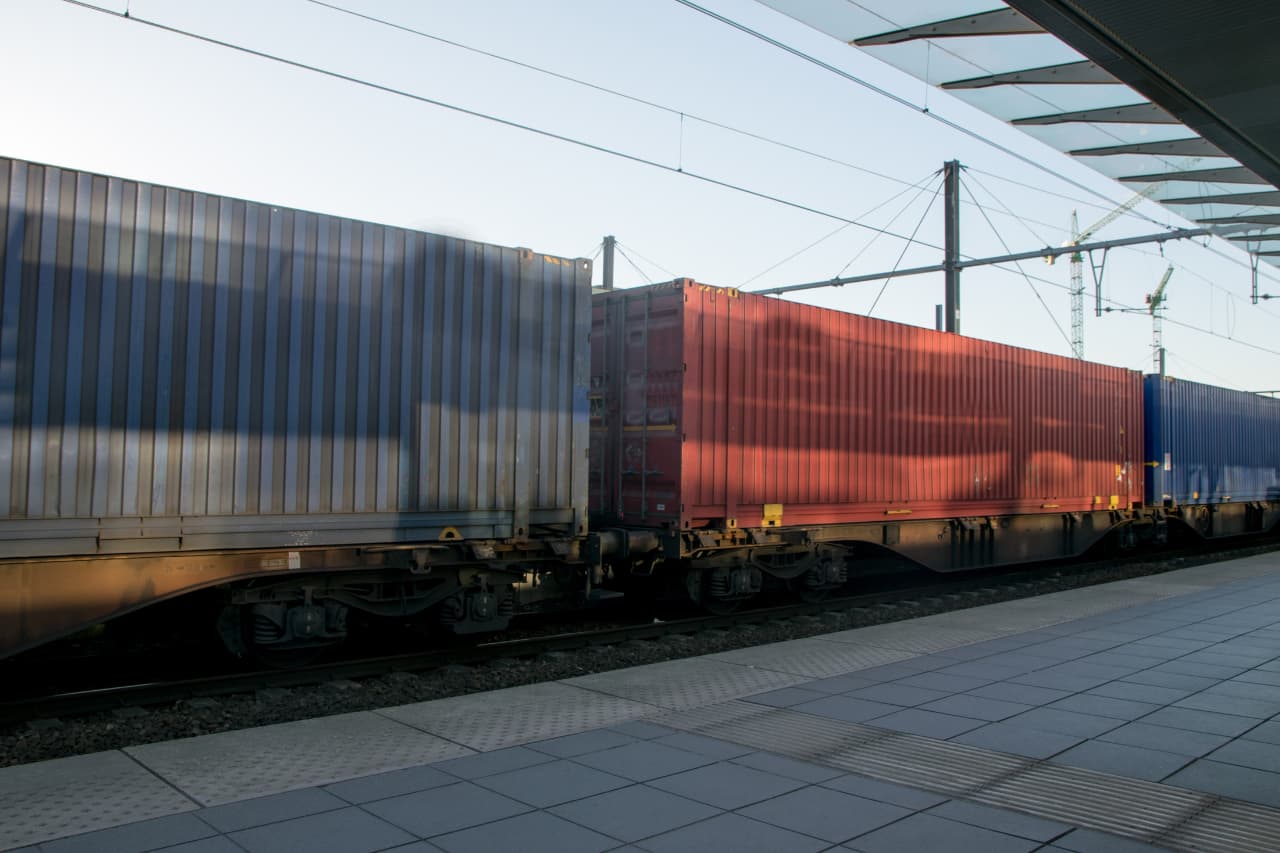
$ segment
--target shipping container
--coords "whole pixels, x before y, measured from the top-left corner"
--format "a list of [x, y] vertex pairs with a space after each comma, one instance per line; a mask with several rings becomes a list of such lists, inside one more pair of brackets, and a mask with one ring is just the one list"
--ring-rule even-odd
[[682, 280], [668, 284], [597, 294], [593, 305], [591, 507], [602, 523], [681, 530], [760, 528], [1127, 510], [1142, 500], [1142, 380], [1141, 373]]
[[1151, 374], [1145, 378], [1146, 500], [1151, 505], [1215, 504], [1280, 501], [1280, 399]]
[[[590, 293], [590, 262], [10, 159], [0, 159], [0, 654], [189, 589], [274, 573], [376, 569], [387, 580], [410, 577], [393, 593], [404, 601], [439, 601], [450, 588], [420, 581], [442, 562], [519, 561], [565, 550], [586, 534]], [[490, 598], [451, 606], [455, 623], [473, 613], [495, 625], [508, 612], [517, 572]], [[484, 585], [460, 574], [450, 582], [474, 591]], [[384, 591], [371, 595], [369, 607], [385, 612]], [[467, 550], [437, 543], [490, 543]]]
[[526, 535], [533, 525], [585, 533], [589, 262], [12, 160], [0, 160], [0, 317], [0, 557], [433, 539], [447, 526], [467, 537], [506, 538]]

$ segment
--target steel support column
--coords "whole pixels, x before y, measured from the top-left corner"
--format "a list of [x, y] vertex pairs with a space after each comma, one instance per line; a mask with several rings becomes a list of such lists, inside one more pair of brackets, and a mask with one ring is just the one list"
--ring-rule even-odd
[[944, 163], [944, 231], [945, 331], [959, 334], [960, 330], [960, 269], [959, 210], [959, 183], [960, 165], [957, 159]]

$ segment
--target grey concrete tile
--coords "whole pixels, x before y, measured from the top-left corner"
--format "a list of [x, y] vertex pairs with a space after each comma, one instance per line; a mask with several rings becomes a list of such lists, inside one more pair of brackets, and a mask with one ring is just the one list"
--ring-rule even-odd
[[994, 723], [953, 738], [954, 742], [1036, 759], [1045, 759], [1071, 748], [1083, 741], [1083, 737], [1064, 733], [1043, 731], [1001, 723]]
[[774, 774], [809, 783], [819, 783], [843, 775], [842, 771], [770, 753], [754, 752], [731, 760], [734, 764], [740, 764]]
[[827, 694], [840, 694], [863, 687], [870, 686], [874, 684], [881, 683], [881, 679], [862, 677], [858, 674], [849, 674], [810, 681], [803, 683], [803, 689], [812, 690]]
[[134, 853], [197, 840], [215, 835], [215, 830], [189, 812], [142, 821], [42, 843], [38, 849], [55, 853]]
[[1235, 681], [1263, 684], [1275, 686], [1280, 686], [1280, 672], [1273, 672], [1261, 669], [1251, 669], [1233, 679]]
[[1070, 825], [1016, 812], [961, 800], [952, 800], [929, 810], [929, 814], [1007, 834], [1042, 842], [1047, 842], [1072, 830]]
[[723, 814], [643, 841], [643, 848], [654, 853], [688, 853], [692, 851], [710, 851], [723, 850], [735, 853], [777, 853], [781, 852], [808, 853], [828, 849], [828, 843], [737, 814]]
[[743, 698], [744, 701], [775, 707], [785, 708], [798, 704], [823, 698], [829, 693], [798, 687], [788, 687], [749, 696]]
[[1238, 677], [1220, 683], [1204, 691], [1206, 695], [1221, 695], [1239, 697], [1280, 706], [1280, 686], [1255, 683], [1242, 680]]
[[450, 853], [496, 853], [503, 850], [512, 853], [591, 853], [612, 849], [618, 846], [617, 840], [577, 825], [554, 815], [542, 811], [523, 814], [432, 838], [432, 844]]
[[1187, 653], [1186, 650], [1157, 645], [1152, 645], [1142, 641], [1137, 641], [1117, 648], [1116, 651], [1130, 657], [1146, 660], [1148, 666], [1154, 666], [1158, 663], [1175, 659]]
[[1280, 703], [1268, 702], [1214, 693], [1207, 691], [1198, 694], [1194, 694], [1176, 702], [1171, 707], [1250, 717], [1260, 720], [1265, 720], [1280, 712]]
[[1036, 708], [1004, 721], [1006, 724], [1043, 731], [1055, 732], [1086, 737], [1093, 737], [1117, 727], [1123, 724], [1124, 720], [1046, 707]]
[[984, 724], [979, 720], [912, 708], [900, 710], [868, 721], [868, 725], [941, 739], [947, 739], [979, 727]]
[[1146, 669], [1154, 665], [1152, 658], [1140, 655], [1129, 654], [1116, 650], [1109, 650], [1080, 659], [1077, 663], [1112, 668], [1118, 671], [1130, 673]]
[[1109, 698], [1148, 703], [1154, 705], [1166, 705], [1192, 694], [1189, 690], [1134, 683], [1126, 681], [1114, 681], [1086, 691], [1088, 695], [1104, 696]]
[[1145, 669], [1148, 667], [1118, 666], [1091, 662], [1087, 660], [1078, 660], [1066, 662], [1045, 670], [1037, 671], [1043, 673], [1074, 677], [1094, 678], [1110, 680], [1119, 679]]
[[633, 842], [715, 816], [720, 813], [718, 809], [644, 785], [635, 785], [565, 804], [551, 809], [554, 814], [622, 841]]
[[1274, 807], [1280, 807], [1280, 775], [1252, 768], [1201, 759], [1165, 780], [1165, 784], [1218, 794]]
[[1099, 735], [1097, 740], [1164, 751], [1191, 757], [1201, 757], [1228, 742], [1230, 737], [1181, 729], [1175, 731], [1165, 726], [1153, 725], [1140, 721], [1133, 722]]
[[1033, 706], [1045, 705], [1070, 695], [1069, 691], [1004, 682], [998, 682], [969, 691], [967, 695]]
[[1149, 669], [1124, 677], [1121, 682], [1143, 684], [1179, 689], [1183, 689], [1194, 692], [1202, 690], [1219, 683], [1219, 679], [1208, 678], [1177, 673], [1159, 672]]
[[1068, 835], [1055, 841], [1054, 848], [1062, 850], [1068, 850], [1074, 853], [1174, 853], [1168, 849], [1092, 830], [1078, 829]]
[[898, 683], [904, 685], [951, 693], [965, 692], [991, 683], [993, 679], [935, 673], [930, 672], [916, 675], [901, 679]]
[[842, 694], [852, 698], [907, 707], [919, 705], [951, 695], [946, 692], [911, 686], [896, 682], [888, 682]]
[[1060, 660], [1041, 657], [1017, 651], [1010, 651], [984, 658], [981, 663], [994, 665], [1015, 670], [1020, 674], [1047, 668], [1060, 664]]
[[605, 729], [597, 729], [526, 744], [527, 748], [561, 758], [566, 758], [635, 743], [637, 740], [623, 734]]
[[1235, 740], [1225, 745], [1206, 757], [1210, 760], [1243, 766], [1280, 774], [1280, 745], [1247, 740]]
[[1022, 666], [1014, 665], [1001, 665], [989, 662], [989, 658], [955, 664], [937, 670], [938, 674], [980, 679], [990, 682], [999, 681], [1026, 673], [1028, 669]]
[[242, 830], [232, 833], [227, 837], [251, 853], [357, 853], [370, 853], [414, 841], [414, 837], [389, 823], [355, 807], [343, 809]]
[[791, 710], [852, 722], [861, 722], [899, 710], [899, 706], [862, 700], [839, 695], [835, 695], [822, 699], [793, 706]]
[[721, 762], [648, 782], [653, 787], [726, 810], [732, 810], [804, 787], [805, 783], [738, 764]]
[[1109, 677], [1090, 676], [1058, 672], [1047, 670], [1042, 670], [1018, 676], [1009, 680], [1012, 683], [1062, 690], [1072, 693], [1088, 690], [1113, 680]]
[[1133, 720], [1157, 710], [1161, 705], [1114, 698], [1088, 693], [1084, 693], [1068, 697], [1046, 706], [1046, 709], [1062, 710], [1121, 720]]
[[[162, 848], [158, 853], [244, 853], [244, 849], [225, 836], [218, 835], [212, 837], [177, 845]], [[30, 853], [35, 853], [36, 848], [29, 848]], [[22, 851], [12, 851], [12, 853], [22, 853]], [[394, 848], [398, 850], [403, 848]]]
[[428, 842], [419, 840], [408, 844], [386, 849], [385, 853], [440, 853], [441, 849], [433, 845]]
[[[219, 831], [227, 832], [346, 807], [348, 802], [318, 788], [305, 788], [279, 794], [255, 798], [202, 809], [196, 815]], [[449, 776], [433, 771], [435, 775], [452, 782]]]
[[929, 814], [917, 814], [898, 822], [856, 838], [847, 846], [864, 853], [900, 853], [904, 851], [946, 851], [950, 853], [1028, 853], [1040, 847], [1040, 842], [1001, 833], [981, 827], [949, 820]]
[[686, 732], [677, 732], [653, 741], [664, 746], [696, 753], [718, 760], [730, 759], [753, 752], [751, 748], [715, 738]]
[[1226, 667], [1231, 668], [1243, 668], [1248, 669], [1270, 660], [1275, 655], [1269, 654], [1264, 655], [1254, 654], [1218, 652], [1213, 651], [1217, 646], [1178, 659], [1182, 662]]
[[488, 776], [475, 780], [476, 784], [519, 801], [543, 808], [622, 787], [631, 783], [627, 779], [565, 759]]
[[805, 788], [741, 810], [742, 814], [770, 824], [820, 838], [835, 843], [843, 842], [905, 817], [911, 813], [908, 809], [823, 788]]
[[1054, 763], [1086, 768], [1113, 775], [1153, 781], [1159, 781], [1185, 766], [1195, 759], [1189, 756], [1111, 742], [1091, 740], [1055, 756], [1050, 760]]
[[666, 726], [642, 720], [634, 720], [611, 726], [609, 730], [638, 739], [647, 740], [675, 733], [676, 730]]
[[1144, 723], [1213, 734], [1226, 735], [1232, 737], [1240, 735], [1257, 725], [1258, 720], [1254, 718], [1174, 706], [1170, 706], [1154, 712], [1141, 719]]
[[539, 764], [548, 763], [556, 759], [546, 753], [535, 751], [522, 746], [515, 746], [435, 763], [431, 767], [447, 772], [453, 776], [470, 780]]
[[422, 838], [455, 831], [523, 813], [532, 810], [525, 803], [507, 798], [470, 782], [461, 782], [453, 785], [400, 796], [367, 804], [361, 808]]
[[[579, 763], [631, 781], [644, 781], [678, 773], [715, 762], [715, 757], [663, 745], [657, 742], [645, 742], [581, 756], [575, 759]], [[565, 797], [561, 802], [571, 798]]]
[[935, 661], [929, 664], [922, 664], [917, 661], [920, 659], [908, 659], [856, 671], [853, 675], [859, 678], [866, 679], [876, 682], [893, 681], [928, 671], [939, 665], [945, 665], [950, 661]]
[[926, 791], [869, 778], [855, 774], [847, 774], [822, 783], [824, 787], [832, 788], [849, 794], [914, 810], [926, 809], [946, 802], [947, 798]]
[[1189, 675], [1220, 680], [1233, 678], [1251, 667], [1233, 667], [1201, 663], [1187, 662], [1181, 659], [1177, 659], [1153, 667], [1148, 671]]
[[1280, 721], [1272, 721], [1263, 723], [1243, 733], [1241, 737], [1252, 741], [1256, 741], [1274, 744], [1280, 744]]
[[941, 713], [986, 721], [999, 721], [1031, 709], [1031, 705], [981, 697], [970, 694], [958, 694], [921, 706], [921, 709]]
[[357, 804], [455, 783], [458, 777], [439, 771], [433, 766], [424, 766], [359, 777], [325, 786], [325, 791], [348, 802]]

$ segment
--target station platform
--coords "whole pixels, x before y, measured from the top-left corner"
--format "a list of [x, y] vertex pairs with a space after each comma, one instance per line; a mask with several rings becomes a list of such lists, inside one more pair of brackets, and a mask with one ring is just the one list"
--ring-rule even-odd
[[164, 850], [185, 853], [248, 851], [705, 851], [999, 851], [1280, 850], [1280, 552], [1125, 581], [800, 640], [500, 691], [135, 747], [0, 770], [0, 848], [50, 853]]

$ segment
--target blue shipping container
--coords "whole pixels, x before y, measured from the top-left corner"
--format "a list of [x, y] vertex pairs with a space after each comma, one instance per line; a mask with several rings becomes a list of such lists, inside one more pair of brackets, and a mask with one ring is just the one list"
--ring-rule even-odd
[[1196, 504], [1280, 500], [1280, 399], [1155, 375], [1147, 375], [1144, 384], [1145, 445], [1147, 449], [1146, 470], [1146, 501], [1150, 503]]

